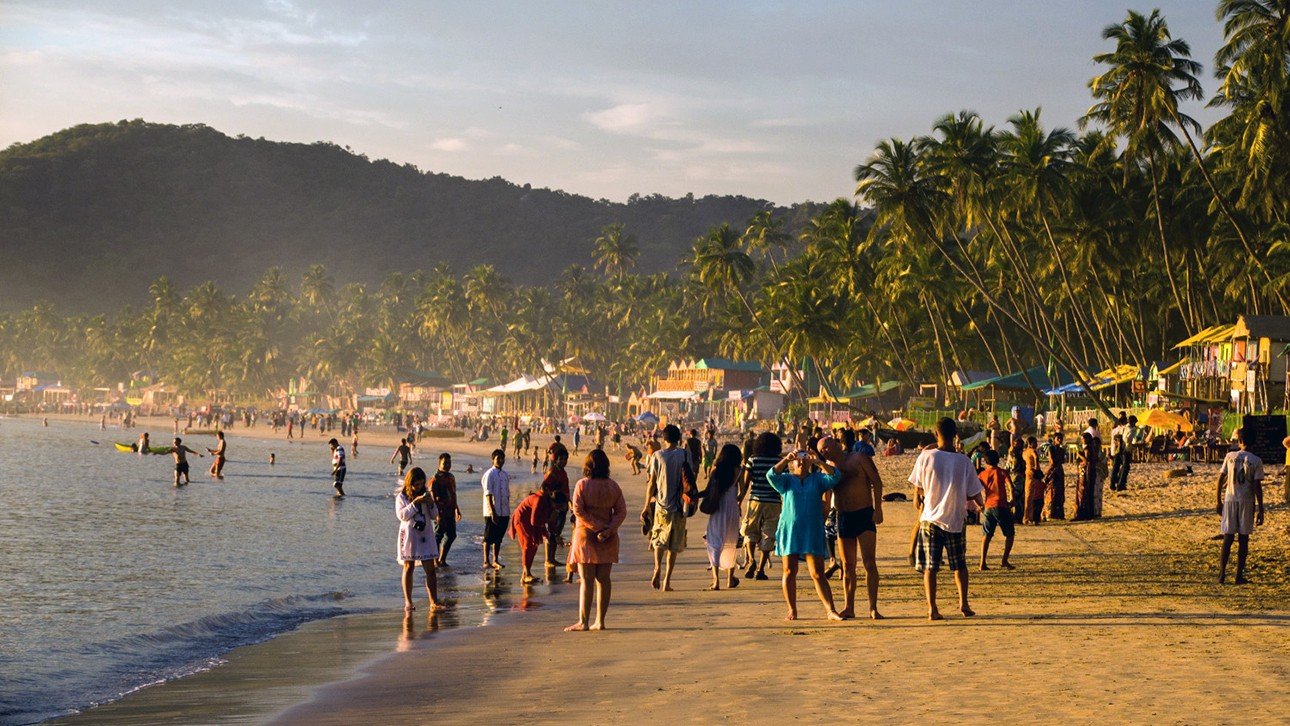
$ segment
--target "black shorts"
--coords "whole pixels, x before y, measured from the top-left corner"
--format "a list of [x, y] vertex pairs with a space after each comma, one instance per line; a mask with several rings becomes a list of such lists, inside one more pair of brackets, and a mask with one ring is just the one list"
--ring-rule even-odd
[[189, 471], [189, 463], [185, 461], [176, 463], [175, 468], [175, 472], [178, 474], [188, 475]]
[[451, 514], [437, 518], [434, 523], [434, 530], [436, 541], [441, 542], [446, 537], [454, 540], [456, 536], [457, 524], [455, 517], [455, 512]]
[[874, 522], [874, 507], [868, 507], [850, 512], [839, 512], [837, 529], [839, 538], [850, 539], [859, 537], [864, 532], [876, 532], [876, 526]]
[[333, 470], [334, 485], [343, 485], [347, 471], [346, 467], [340, 467]]
[[486, 518], [484, 528], [484, 544], [502, 544], [509, 528], [509, 516], [505, 517]]
[[984, 518], [982, 522], [983, 533], [987, 537], [992, 537], [996, 529], [1000, 529], [1006, 538], [1014, 537], [1015, 533], [1013, 514], [1010, 508], [992, 508], [984, 509]]

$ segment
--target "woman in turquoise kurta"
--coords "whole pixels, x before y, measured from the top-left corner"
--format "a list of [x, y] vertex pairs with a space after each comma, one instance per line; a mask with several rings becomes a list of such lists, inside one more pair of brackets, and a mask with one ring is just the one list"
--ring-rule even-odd
[[793, 451], [783, 458], [767, 475], [767, 481], [782, 497], [782, 508], [776, 535], [776, 549], [783, 561], [782, 587], [788, 608], [787, 620], [797, 619], [796, 594], [796, 577], [800, 558], [804, 557], [818, 595], [830, 620], [842, 620], [834, 605], [830, 586], [824, 575], [824, 561], [827, 556], [824, 528], [823, 496], [839, 482], [834, 467], [811, 452]]

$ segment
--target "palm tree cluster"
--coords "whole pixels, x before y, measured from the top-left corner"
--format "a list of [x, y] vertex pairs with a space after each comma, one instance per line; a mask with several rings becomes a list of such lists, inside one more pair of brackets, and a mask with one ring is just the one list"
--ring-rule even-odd
[[143, 367], [191, 392], [216, 388], [258, 396], [298, 374], [347, 388], [389, 384], [401, 370], [434, 370], [463, 382], [481, 375], [497, 380], [575, 355], [594, 377], [621, 392], [645, 383], [671, 359], [714, 353], [764, 362], [811, 359], [829, 388], [873, 380], [944, 381], [952, 369], [1017, 370], [1043, 364], [1080, 377], [1115, 365], [1160, 362], [1179, 338], [1242, 314], [1287, 314], [1290, 230], [1290, 0], [1224, 0], [1217, 6], [1226, 39], [1215, 60], [1219, 87], [1209, 104], [1230, 112], [1206, 130], [1181, 110], [1184, 102], [1204, 100], [1200, 65], [1158, 12], [1133, 13], [1102, 31], [1110, 49], [1094, 58], [1100, 73], [1088, 83], [1093, 101], [1077, 130], [1045, 125], [1040, 108], [1024, 109], [994, 127], [971, 110], [947, 114], [917, 138], [884, 140], [855, 172], [856, 200], [838, 199], [796, 231], [767, 211], [739, 226], [718, 225], [697, 239], [672, 274], [635, 275], [640, 243], [620, 224], [610, 225], [592, 242], [591, 269], [577, 263], [546, 285], [517, 286], [486, 264], [459, 275], [447, 267], [390, 274], [378, 288], [337, 284], [317, 265], [293, 287], [273, 269], [243, 298], [224, 294], [210, 282], [179, 296], [163, 278], [151, 286], [151, 307], [109, 317], [60, 317], [46, 304], [0, 319], [0, 371], [7, 377], [18, 368], [60, 367], [83, 382], [118, 380]]

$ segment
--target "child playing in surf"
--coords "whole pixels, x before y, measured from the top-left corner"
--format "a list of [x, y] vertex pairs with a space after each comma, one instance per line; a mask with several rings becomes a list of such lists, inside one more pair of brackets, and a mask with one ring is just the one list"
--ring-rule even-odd
[[200, 458], [205, 456], [193, 450], [182, 444], [181, 439], [177, 437], [173, 441], [174, 448], [173, 453], [175, 462], [174, 481], [174, 486], [177, 487], [181, 486], [180, 480], [181, 474], [184, 480], [182, 484], [186, 485], [190, 483], [189, 472], [189, 465], [186, 456], [188, 453], [197, 454]]

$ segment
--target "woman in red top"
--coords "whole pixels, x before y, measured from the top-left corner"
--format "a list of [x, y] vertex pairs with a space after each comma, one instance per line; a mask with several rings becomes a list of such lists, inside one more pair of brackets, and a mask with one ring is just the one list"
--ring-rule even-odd
[[[569, 552], [569, 563], [577, 565], [581, 578], [578, 622], [564, 629], [568, 631], [603, 630], [611, 593], [610, 572], [619, 555], [619, 541], [618, 530], [626, 518], [627, 507], [621, 488], [610, 476], [610, 464], [607, 456], [600, 448], [589, 452], [583, 467], [583, 478], [576, 483], [572, 496], [572, 508], [577, 519]], [[593, 588], [596, 596], [596, 619], [588, 625]]]

